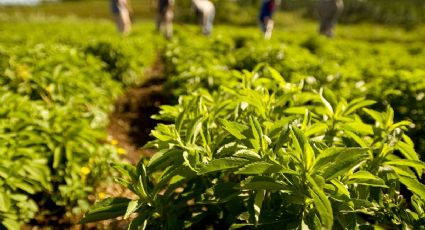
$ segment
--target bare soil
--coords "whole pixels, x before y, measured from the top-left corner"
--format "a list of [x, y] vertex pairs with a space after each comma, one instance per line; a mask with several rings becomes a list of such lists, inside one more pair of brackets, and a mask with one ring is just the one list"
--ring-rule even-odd
[[158, 122], [150, 117], [159, 112], [159, 106], [165, 103], [168, 97], [163, 91], [163, 83], [165, 79], [163, 76], [163, 66], [161, 62], [157, 61], [154, 66], [146, 71], [145, 75], [147, 79], [141, 86], [127, 89], [125, 93], [116, 101], [114, 110], [110, 115], [110, 123], [108, 127], [108, 132], [110, 136], [118, 142], [118, 146], [126, 150], [127, 154], [124, 158], [134, 165], [144, 156], [151, 157], [155, 152], [155, 150], [143, 148], [146, 143], [151, 140], [150, 133], [152, 129], [154, 129]]

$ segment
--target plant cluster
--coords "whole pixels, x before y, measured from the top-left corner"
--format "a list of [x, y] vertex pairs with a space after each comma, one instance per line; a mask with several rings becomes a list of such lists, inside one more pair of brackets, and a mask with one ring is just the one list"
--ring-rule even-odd
[[[419, 229], [424, 227], [425, 187], [421, 182], [425, 166], [414, 149], [414, 143], [406, 133], [411, 125], [410, 121], [394, 119], [401, 114], [393, 110], [378, 92], [370, 92], [377, 82], [387, 81], [393, 91], [404, 90], [394, 83], [400, 75], [378, 75], [384, 69], [394, 71], [404, 68], [420, 72], [419, 65], [422, 61], [403, 53], [410, 63], [395, 60], [385, 52], [380, 56], [380, 47], [400, 47], [395, 44], [376, 44], [376, 50], [368, 48], [366, 43], [345, 40], [329, 42], [317, 38], [300, 41], [278, 35], [275, 41], [261, 45], [255, 36], [233, 35], [196, 39], [183, 28], [175, 41], [168, 45], [163, 56], [169, 78], [166, 85], [179, 96], [177, 105], [164, 105], [155, 117], [164, 122], [151, 131], [155, 140], [146, 145], [159, 151], [150, 159], [142, 159], [137, 166], [122, 164], [113, 165], [124, 175], [116, 180], [132, 191], [139, 199], [110, 198], [97, 202], [86, 215], [82, 223], [90, 222], [122, 216], [133, 219], [128, 229], [180, 229], [184, 228], [245, 229], [257, 228], [262, 229], [372, 229], [375, 224], [385, 228]], [[366, 67], [356, 55], [367, 59], [364, 63], [381, 70], [372, 74], [375, 79], [370, 79]], [[414, 80], [423, 82], [416, 74]], [[407, 87], [418, 87], [412, 84], [406, 83]], [[377, 100], [368, 100], [365, 95]], [[389, 63], [400, 66], [393, 68]]]
[[265, 42], [251, 30], [224, 28], [221, 34], [225, 31], [230, 35], [220, 35], [209, 40], [187, 38], [188, 32], [181, 35], [183, 38], [169, 45], [164, 57], [168, 74], [173, 76], [168, 82], [170, 88], [175, 90], [176, 95], [190, 92], [200, 87], [216, 88], [221, 85], [226, 83], [232, 71], [254, 70], [259, 63], [266, 63], [274, 68], [289, 82], [297, 82], [302, 80], [309, 83], [314, 89], [324, 85], [337, 94], [349, 99], [361, 97], [366, 97], [377, 101], [373, 109], [383, 110], [389, 105], [393, 106], [397, 120], [411, 120], [415, 127], [408, 132], [412, 137], [417, 149], [421, 154], [425, 149], [425, 143], [423, 139], [425, 123], [424, 117], [425, 105], [425, 80], [424, 75], [425, 53], [422, 47], [423, 41], [412, 42], [404, 41], [391, 41], [391, 37], [386, 34], [388, 42], [383, 37], [381, 42], [373, 42], [373, 36], [353, 39], [348, 38], [331, 41], [322, 37], [301, 34], [295, 34], [276, 32], [272, 41]]
[[[0, 203], [0, 229], [19, 229], [23, 223], [48, 224], [51, 216], [72, 222], [71, 215], [80, 215], [87, 210], [90, 204], [89, 195], [96, 195], [95, 187], [102, 183], [110, 183], [112, 170], [109, 166], [110, 161], [119, 161], [117, 148], [107, 142], [106, 129], [109, 114], [115, 99], [121, 92], [124, 86], [133, 85], [140, 79], [145, 66], [153, 62], [155, 45], [145, 46], [143, 51], [148, 53], [141, 59], [138, 48], [144, 41], [139, 38], [126, 41], [115, 35], [113, 26], [102, 26], [71, 21], [45, 25], [41, 23], [3, 23], [0, 35]], [[84, 34], [69, 29], [73, 24], [88, 29]], [[104, 33], [104, 37], [94, 37], [100, 33]], [[53, 35], [46, 38], [46, 33]]]

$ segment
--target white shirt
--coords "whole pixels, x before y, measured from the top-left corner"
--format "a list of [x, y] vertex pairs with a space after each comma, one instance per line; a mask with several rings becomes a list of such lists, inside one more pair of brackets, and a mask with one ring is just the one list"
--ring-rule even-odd
[[203, 13], [208, 15], [209, 14], [213, 12], [214, 12], [215, 9], [213, 3], [208, 0], [193, 0], [193, 3], [197, 9]]

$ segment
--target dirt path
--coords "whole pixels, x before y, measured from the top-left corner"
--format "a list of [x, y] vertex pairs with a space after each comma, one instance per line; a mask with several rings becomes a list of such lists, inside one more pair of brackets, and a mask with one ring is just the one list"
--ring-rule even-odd
[[116, 102], [114, 111], [110, 115], [110, 123], [108, 127], [108, 132], [111, 137], [118, 142], [118, 147], [125, 149], [127, 154], [125, 157], [130, 163], [135, 164], [139, 161], [142, 156], [152, 156], [155, 152], [150, 149], [145, 149], [141, 148], [152, 138], [149, 135], [151, 130], [156, 126], [157, 122], [156, 120], [151, 119], [151, 116], [159, 112], [159, 105], [166, 103], [166, 97], [163, 91], [163, 83], [165, 79], [163, 75], [163, 67], [162, 63], [159, 59], [153, 67], [148, 69], [145, 74], [146, 82], [140, 87], [129, 88]]
[[[114, 110], [109, 116], [110, 122], [108, 126], [108, 133], [111, 138], [117, 142], [118, 147], [124, 149], [127, 153], [122, 157], [135, 166], [143, 156], [152, 156], [156, 150], [142, 148], [147, 142], [151, 140], [150, 132], [156, 125], [158, 121], [151, 119], [151, 116], [159, 112], [159, 106], [163, 104], [167, 101], [167, 97], [163, 90], [163, 84], [165, 80], [162, 62], [159, 60], [150, 68], [145, 72], [145, 83], [140, 86], [127, 89], [122, 96], [118, 98], [115, 104]], [[109, 220], [83, 225], [74, 226], [76, 230], [83, 229], [126, 229], [131, 221], [120, 218], [113, 220]], [[106, 187], [98, 187], [98, 192], [106, 193], [106, 196], [117, 197], [126, 197], [132, 199], [138, 198], [127, 189], [117, 184], [113, 184]]]

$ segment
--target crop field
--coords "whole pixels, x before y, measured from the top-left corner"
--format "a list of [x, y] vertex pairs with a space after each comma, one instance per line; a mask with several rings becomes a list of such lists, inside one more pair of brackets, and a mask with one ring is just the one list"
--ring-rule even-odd
[[0, 229], [425, 229], [425, 26], [420, 26], [407, 30], [399, 27], [371, 24], [339, 25], [336, 38], [330, 39], [317, 35], [315, 22], [299, 18], [296, 14], [279, 15], [283, 22], [276, 29], [271, 40], [265, 40], [257, 27], [226, 25], [215, 26], [211, 37], [203, 37], [197, 25], [175, 24], [174, 37], [170, 40], [155, 32], [153, 22], [137, 22], [129, 36], [120, 36], [109, 20], [30, 16], [26, 18], [0, 14]]

